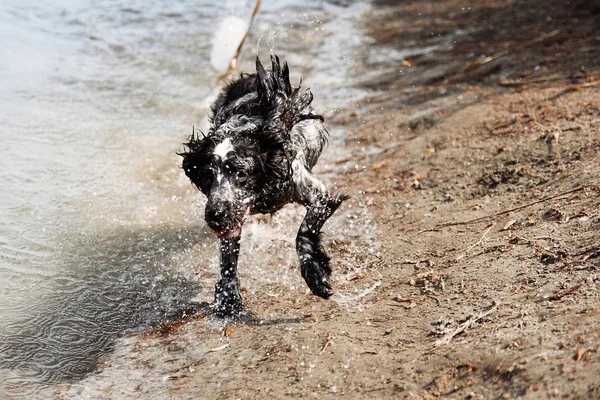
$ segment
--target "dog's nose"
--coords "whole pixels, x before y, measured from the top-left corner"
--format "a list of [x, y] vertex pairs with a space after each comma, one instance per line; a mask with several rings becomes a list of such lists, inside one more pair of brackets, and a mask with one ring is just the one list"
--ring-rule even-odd
[[205, 219], [208, 225], [213, 229], [224, 229], [227, 225], [226, 217], [227, 215], [227, 206], [224, 204], [217, 205], [207, 206], [205, 212]]

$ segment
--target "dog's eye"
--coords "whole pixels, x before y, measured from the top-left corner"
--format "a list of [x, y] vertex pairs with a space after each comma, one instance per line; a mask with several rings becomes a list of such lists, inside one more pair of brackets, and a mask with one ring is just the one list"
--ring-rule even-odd
[[248, 175], [246, 172], [242, 171], [237, 171], [235, 175], [236, 180], [241, 183], [246, 182], [248, 179]]

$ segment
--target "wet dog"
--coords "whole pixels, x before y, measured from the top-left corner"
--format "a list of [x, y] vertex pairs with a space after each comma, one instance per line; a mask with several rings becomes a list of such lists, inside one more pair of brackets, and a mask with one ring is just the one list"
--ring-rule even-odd
[[320, 115], [313, 114], [311, 106], [313, 96], [309, 90], [300, 93], [300, 87], [292, 89], [287, 63], [281, 63], [277, 55], [271, 55], [271, 69], [267, 71], [257, 57], [255, 74], [243, 74], [222, 91], [213, 105], [209, 132], [200, 136], [194, 133], [190, 136], [183, 152], [179, 153], [183, 158], [182, 168], [189, 179], [206, 196], [205, 219], [208, 226], [220, 239], [221, 275], [216, 285], [215, 298], [212, 308], [217, 316], [231, 316], [239, 313], [243, 306], [239, 288], [237, 265], [242, 225], [249, 214], [272, 214], [288, 203], [302, 204], [307, 211], [296, 238], [296, 247], [304, 280], [314, 294], [326, 299], [331, 296], [330, 273], [330, 259], [321, 246], [321, 227], [348, 196], [342, 195], [330, 195], [327, 189], [315, 176], [312, 171], [327, 141], [327, 132]]

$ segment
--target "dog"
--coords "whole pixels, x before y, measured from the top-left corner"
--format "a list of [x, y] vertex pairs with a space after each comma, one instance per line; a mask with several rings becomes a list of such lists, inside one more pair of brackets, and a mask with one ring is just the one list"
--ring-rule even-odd
[[307, 209], [296, 238], [296, 248], [301, 268], [301, 274], [312, 293], [325, 299], [331, 296], [330, 259], [321, 245], [321, 228], [327, 220], [349, 196], [342, 194], [331, 195], [322, 182], [311, 172], [329, 138], [322, 116], [314, 114], [311, 105], [313, 96], [309, 89], [303, 92], [291, 86], [287, 62], [281, 63], [277, 55], [271, 54], [271, 70], [266, 69], [256, 57], [256, 74], [243, 74], [223, 89], [212, 107], [209, 132], [200, 135], [193, 132], [184, 145], [182, 168], [189, 179], [207, 198], [204, 217], [208, 226], [220, 240], [220, 277], [216, 285], [214, 303], [210, 306], [217, 317], [237, 316], [243, 309], [237, 266], [242, 226], [248, 216], [254, 214], [273, 214], [288, 203], [299, 203]]

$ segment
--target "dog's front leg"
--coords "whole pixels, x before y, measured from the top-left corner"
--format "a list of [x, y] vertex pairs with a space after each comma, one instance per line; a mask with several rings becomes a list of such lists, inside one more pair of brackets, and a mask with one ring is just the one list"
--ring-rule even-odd
[[335, 211], [348, 196], [332, 196], [326, 194], [314, 203], [306, 205], [307, 212], [299, 230], [296, 241], [297, 252], [300, 260], [301, 269], [301, 273], [307, 284], [314, 294], [326, 299], [331, 296], [329, 279], [331, 272], [330, 263], [330, 259], [322, 247], [321, 242], [321, 228], [326, 221]]
[[215, 292], [215, 300], [212, 307], [216, 315], [220, 317], [232, 316], [238, 314], [243, 307], [237, 270], [237, 264], [240, 247], [240, 235], [229, 239], [221, 238], [220, 243], [221, 263], [220, 278], [216, 285]]

